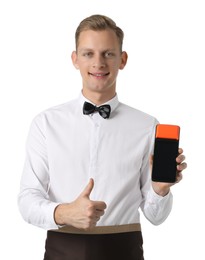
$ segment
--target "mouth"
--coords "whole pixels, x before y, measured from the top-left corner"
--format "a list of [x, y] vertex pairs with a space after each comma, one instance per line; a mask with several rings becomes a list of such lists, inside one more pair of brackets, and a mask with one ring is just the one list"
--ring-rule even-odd
[[97, 78], [102, 78], [107, 76], [111, 73], [107, 72], [109, 73], [88, 73], [89, 75]]

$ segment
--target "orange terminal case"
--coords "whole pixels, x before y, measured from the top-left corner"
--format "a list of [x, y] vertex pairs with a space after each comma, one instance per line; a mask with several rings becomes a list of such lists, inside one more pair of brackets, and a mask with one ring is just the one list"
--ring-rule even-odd
[[155, 135], [154, 154], [153, 158], [152, 175], [152, 181], [158, 182], [162, 182], [173, 183], [176, 181], [176, 173], [177, 169], [176, 168], [177, 164], [176, 162], [176, 158], [178, 154], [179, 141], [180, 131], [180, 127], [177, 125], [158, 124], [156, 127]]
[[156, 138], [165, 138], [179, 140], [180, 128], [179, 126], [175, 125], [159, 124], [158, 124], [156, 128]]

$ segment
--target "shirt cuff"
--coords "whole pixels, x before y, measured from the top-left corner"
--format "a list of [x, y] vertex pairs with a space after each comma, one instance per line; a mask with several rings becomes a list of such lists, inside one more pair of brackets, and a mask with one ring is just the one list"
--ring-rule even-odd
[[172, 195], [170, 190], [167, 195], [163, 196], [158, 195], [154, 190], [152, 186], [152, 184], [150, 190], [149, 195], [149, 199], [150, 199], [154, 202], [166, 201], [171, 197], [169, 196], [173, 196]]
[[60, 203], [51, 202], [47, 205], [45, 214], [46, 218], [46, 225], [43, 227], [46, 229], [58, 229], [58, 226], [55, 221], [54, 217], [54, 213], [56, 208]]

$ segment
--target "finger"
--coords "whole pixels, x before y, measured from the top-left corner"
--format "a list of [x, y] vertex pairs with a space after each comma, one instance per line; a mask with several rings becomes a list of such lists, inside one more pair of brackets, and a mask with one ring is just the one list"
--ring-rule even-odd
[[90, 182], [88, 183], [83, 191], [80, 196], [89, 198], [90, 195], [93, 189], [94, 185], [94, 181], [92, 178], [88, 181]]
[[186, 159], [184, 155], [180, 154], [181, 155], [178, 155], [176, 159], [177, 163], [181, 163], [182, 162]]
[[177, 165], [177, 170], [180, 172], [187, 168], [187, 163], [184, 162], [184, 163]]
[[101, 217], [100, 216], [96, 216], [96, 224], [100, 219]]
[[96, 212], [96, 216], [99, 216], [100, 217], [104, 215], [105, 211], [103, 210], [97, 210]]
[[182, 154], [183, 153], [183, 149], [181, 148], [179, 148], [178, 151], [179, 154]]
[[153, 160], [154, 156], [152, 155], [150, 155], [149, 161], [151, 168], [153, 164]]
[[175, 184], [176, 183], [178, 183], [182, 180], [183, 176], [181, 173], [182, 172], [177, 173], [176, 180]]
[[105, 210], [107, 206], [105, 202], [101, 201], [95, 201], [95, 210], [98, 211], [104, 211]]

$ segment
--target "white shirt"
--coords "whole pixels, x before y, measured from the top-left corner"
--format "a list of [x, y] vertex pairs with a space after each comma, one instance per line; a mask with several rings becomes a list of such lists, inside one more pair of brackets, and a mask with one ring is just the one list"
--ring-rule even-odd
[[149, 162], [149, 157], [153, 150], [154, 133], [157, 120], [153, 117], [119, 102], [117, 95], [107, 103], [111, 106], [111, 114], [109, 119], [104, 119], [97, 113], [90, 115], [84, 115], [82, 111], [83, 104], [86, 100], [81, 93], [79, 98], [62, 105], [44, 111], [35, 117], [32, 123], [28, 137], [25, 164], [21, 181], [21, 186], [18, 201], [20, 211], [24, 219], [31, 224], [47, 229], [57, 228], [54, 218], [54, 210], [58, 204], [71, 202], [77, 198], [84, 189], [92, 176], [94, 180], [94, 188], [91, 193], [90, 199], [104, 201], [107, 207], [104, 215], [97, 224], [101, 226], [140, 223], [139, 207], [148, 220], [157, 225], [163, 222], [170, 213], [172, 205], [172, 194], [170, 193], [164, 197], [157, 195], [151, 187], [151, 176]]

